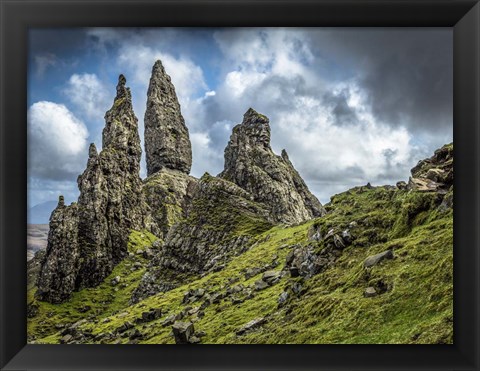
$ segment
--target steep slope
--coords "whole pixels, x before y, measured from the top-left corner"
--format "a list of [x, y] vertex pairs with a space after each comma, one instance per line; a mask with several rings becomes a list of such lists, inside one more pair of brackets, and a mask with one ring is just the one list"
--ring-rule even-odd
[[254, 196], [255, 201], [266, 204], [271, 210], [272, 217], [276, 222], [296, 223], [305, 221], [314, 217], [323, 215], [325, 211], [320, 203], [308, 189], [305, 183], [291, 163], [285, 150], [282, 151], [282, 156], [275, 155], [270, 146], [270, 130], [269, 121], [267, 117], [250, 108], [244, 115], [242, 123], [234, 127], [228, 144], [225, 150], [225, 162], [224, 171], [218, 176], [236, 184]]
[[186, 282], [196, 275], [213, 270], [221, 270], [232, 257], [241, 254], [251, 245], [254, 236], [270, 228], [273, 224], [268, 220], [269, 212], [264, 205], [253, 202], [251, 195], [231, 182], [205, 174], [196, 185], [184, 219], [171, 227], [166, 238], [164, 246], [157, 253], [132, 298], [133, 303], [161, 291], [167, 291]]
[[172, 226], [184, 218], [186, 214], [186, 209], [190, 203], [194, 193], [198, 179], [188, 175], [180, 171], [167, 168], [163, 168], [154, 174], [146, 178], [143, 183], [143, 194], [150, 209], [150, 214], [154, 223], [154, 227], [152, 231], [155, 235], [164, 239]]
[[39, 278], [37, 296], [41, 300], [57, 303], [68, 299], [73, 291], [98, 285], [126, 255], [128, 237], [132, 229], [141, 229], [148, 223], [145, 219], [145, 207], [142, 194], [142, 183], [139, 176], [141, 152], [137, 121], [133, 111], [130, 90], [125, 87], [126, 79], [120, 74], [117, 87], [117, 93], [112, 107], [105, 115], [106, 124], [102, 137], [102, 150], [99, 155], [94, 144], [90, 145], [88, 162], [85, 171], [78, 178], [78, 185], [80, 192], [78, 202], [68, 206], [64, 205], [63, 197], [60, 197], [58, 207], [52, 212], [46, 255]]
[[[327, 214], [295, 226], [275, 226], [251, 238], [251, 245], [247, 250], [225, 262], [223, 269], [209, 271], [184, 281], [170, 291], [153, 295], [134, 305], [129, 304], [130, 296], [139, 283], [146, 263], [135, 251], [155, 246], [155, 238], [144, 232], [131, 233], [129, 248], [132, 254], [118, 265], [109, 277], [98, 287], [74, 293], [71, 301], [58, 305], [32, 301], [35, 288], [30, 287], [28, 331], [30, 341], [41, 343], [145, 343], [152, 344], [182, 342], [198, 343], [453, 343], [453, 203], [446, 201], [453, 190], [452, 181], [444, 181], [441, 189], [425, 190], [408, 189], [403, 186], [357, 187], [333, 197], [325, 207]], [[202, 213], [207, 225], [216, 218], [227, 220], [227, 216], [238, 215], [227, 211], [238, 199], [228, 205], [228, 195], [225, 214]], [[208, 195], [209, 181], [225, 186], [231, 183], [212, 177], [200, 180]], [[444, 158], [435, 163], [430, 162], [430, 169], [444, 169], [450, 158]], [[110, 285], [117, 275], [121, 276], [124, 284]], [[135, 262], [143, 266], [138, 270], [129, 269]], [[206, 204], [198, 209], [212, 211]], [[85, 303], [93, 308], [85, 312]], [[252, 228], [259, 224], [246, 222]], [[186, 217], [196, 217], [194, 213]]]

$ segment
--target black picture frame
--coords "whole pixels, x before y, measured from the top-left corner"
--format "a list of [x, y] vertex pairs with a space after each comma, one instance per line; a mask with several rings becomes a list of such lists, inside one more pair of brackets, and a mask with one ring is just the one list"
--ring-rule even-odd
[[[369, 370], [480, 370], [479, 342], [480, 278], [479, 249], [480, 129], [480, 4], [473, 0], [378, 0], [296, 1], [292, 0], [220, 1], [210, 0], [144, 1], [62, 1], [50, 0], [24, 1], [0, 0], [1, 50], [1, 105], [0, 137], [1, 141], [0, 204], [0, 281], [0, 367], [4, 370], [267, 370], [326, 370], [330, 369]], [[25, 250], [26, 230], [27, 138], [26, 134], [27, 88], [27, 34], [30, 27], [88, 27], [92, 26], [317, 26], [367, 26], [416, 27], [433, 26], [452, 27], [454, 31], [454, 140], [455, 144], [454, 251], [454, 345], [287, 345], [283, 346], [263, 345], [170, 346], [152, 345], [26, 345], [26, 273]]]

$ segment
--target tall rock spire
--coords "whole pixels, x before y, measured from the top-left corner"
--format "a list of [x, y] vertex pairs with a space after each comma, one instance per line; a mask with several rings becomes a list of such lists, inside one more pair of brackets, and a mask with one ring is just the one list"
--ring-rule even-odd
[[77, 179], [80, 192], [78, 202], [66, 207], [61, 199], [51, 217], [46, 258], [41, 270], [37, 292], [39, 299], [55, 303], [68, 299], [72, 292], [81, 288], [94, 286], [102, 282], [115, 266], [127, 253], [128, 236], [132, 229], [141, 229], [144, 224], [142, 182], [139, 175], [141, 151], [137, 119], [133, 111], [130, 92], [125, 86], [125, 77], [120, 75], [117, 87], [117, 93], [111, 109], [105, 115], [106, 126], [103, 131], [103, 149], [99, 154], [94, 144], [89, 147], [89, 157], [85, 171]]
[[225, 150], [225, 162], [224, 171], [218, 176], [235, 183], [253, 195], [255, 201], [262, 202], [270, 207], [272, 219], [277, 222], [296, 223], [323, 215], [325, 211], [318, 199], [311, 193], [303, 180], [289, 159], [284, 149], [281, 156], [275, 155], [270, 146], [270, 130], [269, 119], [251, 108], [244, 115], [242, 123], [234, 127], [228, 144]]
[[187, 174], [190, 172], [192, 161], [192, 154], [189, 133], [184, 121], [174, 87], [160, 60], [157, 60], [153, 67], [147, 97], [147, 103], [144, 122], [145, 124], [145, 143], [147, 170], [147, 174], [150, 176], [165, 167], [169, 169], [180, 171]]

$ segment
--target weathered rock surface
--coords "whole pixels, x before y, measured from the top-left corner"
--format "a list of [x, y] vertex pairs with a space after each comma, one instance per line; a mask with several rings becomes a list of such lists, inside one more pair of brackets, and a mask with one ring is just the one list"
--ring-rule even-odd
[[253, 235], [266, 230], [273, 226], [268, 221], [268, 210], [261, 204], [253, 202], [251, 195], [231, 182], [205, 174], [200, 180], [191, 204], [187, 211], [187, 218], [170, 229], [165, 242], [162, 265], [178, 272], [197, 273], [212, 269], [226, 261], [229, 257], [239, 254], [249, 243]]
[[187, 344], [191, 342], [191, 340], [195, 333], [194, 326], [191, 322], [175, 322], [172, 327], [172, 331], [175, 339], [176, 344]]
[[266, 318], [262, 317], [253, 320], [247, 323], [238, 330], [236, 332], [237, 335], [240, 336], [250, 331], [252, 331], [260, 327], [266, 323], [267, 322]]
[[153, 67], [147, 95], [147, 105], [145, 115], [145, 143], [147, 170], [149, 176], [164, 168], [175, 170], [188, 174], [190, 172], [192, 161], [191, 145], [189, 137], [188, 129], [185, 124], [175, 90], [169, 75], [166, 73], [161, 61], [157, 61]]
[[177, 170], [172, 170], [168, 168], [163, 168], [144, 180], [143, 191], [145, 199], [151, 210], [151, 215], [154, 222], [155, 228], [152, 232], [159, 237], [165, 238], [169, 229], [176, 223], [186, 216], [186, 209], [190, 202], [195, 191], [198, 180], [195, 178]]
[[30, 286], [36, 285], [43, 262], [45, 258], [46, 252], [46, 250], [39, 250], [34, 254], [33, 258], [28, 261], [27, 262], [27, 285]]
[[365, 291], [364, 292], [364, 297], [368, 298], [369, 297], [373, 297], [378, 295], [377, 292], [374, 287], [367, 287]]
[[386, 259], [393, 259], [394, 255], [392, 250], [389, 250], [370, 256], [364, 261], [364, 267], [367, 268], [371, 267], [378, 264], [382, 261]]
[[222, 269], [224, 263], [234, 256], [240, 254], [246, 250], [251, 243], [251, 237], [268, 229], [273, 225], [269, 221], [269, 210], [263, 204], [253, 201], [253, 197], [243, 189], [231, 182], [205, 174], [197, 184], [190, 203], [186, 210], [186, 218], [170, 228], [163, 247], [152, 261], [150, 267], [142, 279], [140, 284], [134, 292], [132, 298], [134, 302], [161, 291], [166, 291], [177, 285], [175, 279], [179, 274], [188, 275], [198, 274], [208, 271]]
[[435, 191], [443, 193], [446, 193], [453, 184], [453, 144], [451, 143], [443, 146], [435, 151], [433, 157], [419, 161], [415, 167], [411, 169], [411, 178], [409, 179], [408, 188], [414, 190], [427, 192], [430, 191]]
[[269, 207], [272, 219], [277, 222], [298, 223], [324, 214], [325, 210], [315, 196], [311, 194], [303, 180], [290, 161], [285, 150], [283, 150], [281, 156], [275, 155], [270, 146], [270, 132], [269, 119], [250, 108], [245, 114], [242, 123], [234, 127], [230, 140], [225, 150], [225, 163], [224, 170], [219, 176], [236, 184], [254, 196], [254, 201], [261, 202]]
[[78, 205], [75, 203], [69, 206], [64, 205], [63, 197], [61, 196], [57, 207], [52, 213], [50, 220], [50, 228], [45, 258], [42, 264], [38, 281], [37, 283], [38, 287], [37, 296], [40, 300], [44, 300], [55, 303], [59, 303], [69, 298], [76, 286], [76, 281], [79, 268], [79, 259], [80, 255], [78, 243]]
[[290, 273], [291, 277], [296, 277], [300, 276], [308, 278], [322, 272], [334, 264], [345, 248], [352, 243], [353, 237], [349, 229], [345, 229], [340, 233], [336, 228], [332, 228], [323, 234], [318, 226], [313, 225], [307, 233], [307, 239], [312, 242], [304, 246], [299, 245], [292, 248], [286, 258], [285, 267]]
[[103, 150], [98, 154], [94, 143], [90, 146], [87, 166], [83, 174], [78, 177], [78, 183], [80, 194], [77, 204], [65, 206], [62, 197], [51, 217], [46, 257], [40, 275], [37, 294], [39, 299], [55, 303], [64, 301], [71, 295], [72, 291], [99, 284], [127, 254], [128, 237], [131, 230], [144, 228], [147, 223], [145, 215], [145, 206], [142, 193], [142, 183], [139, 176], [141, 151], [137, 120], [133, 111], [130, 90], [125, 86], [126, 78], [120, 74], [117, 87], [117, 93], [112, 107], [105, 115], [106, 126], [103, 131], [102, 144]]

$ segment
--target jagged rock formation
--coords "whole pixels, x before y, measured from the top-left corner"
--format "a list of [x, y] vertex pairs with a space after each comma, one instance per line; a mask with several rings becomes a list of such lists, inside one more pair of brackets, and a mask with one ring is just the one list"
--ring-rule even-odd
[[[444, 188], [427, 191], [390, 186], [359, 186], [333, 196], [326, 206], [328, 214], [297, 225], [278, 225], [270, 228], [271, 208], [253, 200], [253, 195], [231, 182], [207, 174], [191, 187], [191, 197], [181, 217], [170, 230], [164, 244], [146, 231], [132, 232], [129, 238], [129, 256], [121, 261], [106, 283], [75, 296], [66, 305], [56, 306], [30, 299], [35, 287], [29, 286], [27, 310], [27, 342], [41, 344], [55, 341], [68, 344], [171, 343], [326, 343], [331, 342], [444, 344], [453, 342], [453, 209], [446, 202], [453, 194], [453, 185], [445, 195]], [[60, 244], [70, 238], [71, 220], [75, 223], [77, 204], [66, 207], [61, 199], [51, 218]], [[414, 169], [412, 173], [420, 178], [437, 168], [449, 173], [450, 156], [441, 153], [452, 152], [447, 147]], [[29, 282], [36, 276], [38, 253], [28, 265]], [[152, 258], [155, 262], [133, 292], [140, 279], [139, 272]], [[55, 251], [59, 259], [70, 259], [69, 247]], [[146, 298], [140, 305], [129, 305], [127, 297], [133, 302]], [[408, 326], [400, 326], [406, 315], [409, 319]], [[82, 249], [78, 244], [73, 246], [74, 255]], [[172, 179], [158, 179], [162, 186]], [[239, 236], [250, 238], [244, 245]], [[72, 268], [81, 260], [71, 259]], [[162, 253], [152, 257], [158, 249]]]
[[41, 268], [37, 284], [38, 288], [36, 295], [38, 299], [48, 301], [54, 303], [59, 303], [69, 298], [76, 285], [77, 276], [79, 268], [78, 221], [78, 205], [74, 203], [69, 206], [65, 206], [63, 196], [60, 196], [58, 206], [52, 213], [50, 220], [50, 227], [46, 252]]
[[281, 156], [275, 155], [270, 146], [270, 132], [269, 119], [250, 108], [245, 114], [242, 123], [234, 127], [230, 140], [225, 150], [225, 163], [224, 170], [219, 176], [236, 184], [254, 196], [254, 200], [265, 204], [271, 209], [271, 218], [277, 222], [294, 223], [301, 222], [324, 214], [325, 210], [315, 196], [311, 194], [305, 183], [291, 163], [284, 149]]
[[199, 181], [195, 195], [190, 206], [187, 210], [187, 218], [170, 229], [164, 247], [165, 253], [162, 258], [162, 266], [179, 272], [190, 273], [198, 273], [219, 266], [230, 255], [239, 253], [249, 242], [252, 236], [269, 229], [272, 225], [268, 220], [268, 210], [264, 205], [253, 201], [253, 197], [244, 190], [232, 183], [216, 177], [210, 176], [207, 172]]
[[62, 197], [51, 217], [47, 253], [40, 275], [37, 294], [39, 299], [56, 303], [66, 300], [74, 290], [97, 285], [112, 271], [114, 266], [126, 255], [129, 232], [133, 229], [141, 229], [148, 223], [145, 214], [145, 206], [142, 193], [142, 183], [139, 176], [141, 151], [137, 120], [134, 114], [129, 89], [125, 87], [125, 77], [120, 75], [117, 87], [117, 93], [112, 107], [105, 115], [106, 126], [103, 131], [102, 145], [103, 149], [99, 155], [94, 144], [90, 146], [87, 166], [83, 174], [78, 179], [80, 194], [77, 204], [65, 206]]
[[164, 239], [171, 227], [185, 217], [185, 210], [191, 201], [198, 179], [176, 170], [172, 170], [168, 168], [164, 168], [144, 180], [143, 192], [145, 199], [151, 210], [151, 215], [156, 228], [151, 232]]
[[[253, 196], [233, 183], [220, 178], [205, 174], [196, 185], [192, 200], [186, 211], [186, 218], [171, 227], [166, 238], [165, 243], [160, 252], [154, 259], [149, 270], [144, 276], [140, 284], [133, 294], [132, 301], [136, 302], [160, 291], [167, 291], [175, 287], [176, 283], [171, 277], [179, 274], [188, 275], [198, 274], [203, 272], [222, 269], [225, 263], [234, 256], [242, 253], [251, 245], [253, 236], [269, 229], [273, 225], [269, 220], [269, 209], [262, 204], [253, 201]], [[170, 272], [176, 272], [173, 276]]]
[[149, 176], [164, 168], [180, 171], [187, 174], [190, 172], [192, 161], [191, 145], [188, 131], [181, 113], [180, 106], [172, 83], [169, 75], [167, 75], [161, 61], [157, 61], [153, 66], [152, 73], [148, 90], [147, 105], [145, 115], [145, 143], [147, 170]]
[[446, 193], [453, 184], [453, 143], [449, 143], [436, 150], [432, 157], [419, 161], [417, 165], [413, 168], [411, 170], [412, 177], [409, 179], [408, 188], [420, 191], [438, 191]]

